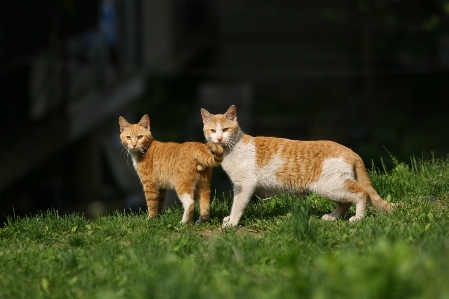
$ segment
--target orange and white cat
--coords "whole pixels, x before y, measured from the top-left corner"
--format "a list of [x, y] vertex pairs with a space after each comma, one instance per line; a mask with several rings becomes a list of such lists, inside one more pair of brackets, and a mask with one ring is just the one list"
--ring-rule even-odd
[[213, 166], [217, 166], [223, 161], [223, 150], [221, 146], [211, 143], [204, 144], [197, 142], [173, 143], [155, 141], [150, 131], [150, 120], [148, 115], [144, 115], [138, 124], [131, 124], [123, 117], [119, 116], [120, 133], [121, 142], [132, 158], [133, 164], [143, 186], [148, 209], [148, 218], [154, 217], [161, 212], [164, 205], [166, 190], [171, 189], [175, 190], [184, 208], [182, 223], [187, 223], [192, 220], [194, 209], [194, 197], [198, 198], [200, 209], [200, 216], [197, 222], [203, 222], [208, 220], [210, 215], [210, 184]]
[[232, 105], [225, 114], [211, 114], [206, 109], [201, 109], [204, 126], [203, 130], [207, 141], [221, 145], [224, 150], [224, 159], [221, 165], [233, 183], [234, 198], [230, 215], [223, 220], [223, 227], [237, 225], [255, 190], [259, 188], [266, 190], [271, 190], [295, 193], [302, 192], [314, 192], [335, 202], [338, 206], [332, 213], [322, 216], [323, 220], [334, 221], [347, 211], [351, 204], [356, 204], [356, 214], [348, 220], [355, 221], [365, 217], [367, 201], [379, 210], [390, 212], [391, 207], [389, 202], [382, 199], [373, 188], [363, 162], [359, 156], [347, 147], [331, 141], [301, 141], [270, 137], [253, 137], [242, 132], [237, 121], [236, 107]]

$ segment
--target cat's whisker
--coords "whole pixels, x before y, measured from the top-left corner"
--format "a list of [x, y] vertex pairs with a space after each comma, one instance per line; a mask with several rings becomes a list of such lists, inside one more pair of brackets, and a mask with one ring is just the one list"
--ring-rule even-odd
[[131, 153], [130, 153], [128, 148], [123, 148], [122, 152], [123, 156], [125, 159], [127, 164], [130, 165], [131, 165], [132, 160]]
[[233, 139], [229, 139], [225, 142], [225, 146], [226, 145], [228, 149], [232, 149], [235, 145], [237, 141], [238, 140]]
[[128, 165], [129, 164], [130, 166], [130, 161], [132, 161], [132, 158], [128, 148], [123, 148], [121, 151], [120, 156], [121, 158], [122, 154], [125, 159]]
[[120, 152], [120, 156], [121, 158], [123, 154], [123, 157], [127, 158], [127, 155], [129, 155], [129, 152], [127, 148], [123, 147], [121, 151]]

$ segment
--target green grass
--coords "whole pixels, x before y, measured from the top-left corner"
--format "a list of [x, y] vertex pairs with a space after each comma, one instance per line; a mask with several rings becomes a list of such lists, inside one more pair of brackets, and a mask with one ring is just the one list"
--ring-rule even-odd
[[148, 221], [143, 213], [119, 213], [90, 220], [75, 214], [63, 216], [51, 211], [19, 219], [10, 219], [0, 231], [0, 298], [302, 298], [449, 298], [449, 162], [435, 159], [425, 161], [412, 159], [409, 164], [395, 162], [395, 167], [390, 171], [372, 169], [371, 175], [374, 186], [383, 197], [400, 204], [392, 215], [383, 215], [370, 208], [366, 218], [356, 224], [346, 221], [354, 212], [353, 207], [344, 218], [335, 222], [320, 221], [321, 214], [330, 212], [334, 207], [331, 202], [316, 195], [308, 195], [300, 199], [284, 195], [277, 199], [250, 204], [238, 228], [220, 230], [221, 219], [230, 212], [230, 199], [213, 200], [211, 222], [197, 226], [179, 224], [182, 214], [181, 208], [171, 209], [156, 219]]

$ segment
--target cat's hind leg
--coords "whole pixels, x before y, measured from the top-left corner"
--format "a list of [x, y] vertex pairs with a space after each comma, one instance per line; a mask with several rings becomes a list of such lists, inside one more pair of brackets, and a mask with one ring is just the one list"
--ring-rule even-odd
[[184, 210], [183, 216], [181, 222], [182, 223], [189, 223], [192, 221], [194, 209], [194, 202], [193, 197], [191, 194], [185, 193], [180, 194], [182, 195], [177, 194], [183, 206]]
[[[331, 221], [335, 220], [347, 211], [351, 204], [356, 204], [356, 215], [349, 219], [350, 222], [356, 221], [361, 219], [365, 216], [366, 210], [366, 205], [368, 198], [365, 188], [356, 181], [352, 179], [347, 179], [343, 181], [337, 177], [328, 177], [324, 184], [318, 183], [314, 191], [319, 194], [337, 203], [337, 208], [331, 213], [323, 216], [321, 220], [326, 220]], [[329, 183], [329, 179], [331, 179], [331, 184]]]
[[356, 206], [356, 214], [349, 219], [350, 222], [357, 221], [361, 219], [365, 216], [366, 212], [366, 206], [368, 198], [368, 195], [364, 187], [354, 180], [349, 179], [344, 182], [344, 188], [348, 194], [348, 199], [352, 200], [352, 201]]
[[181, 183], [181, 186], [177, 186], [175, 190], [183, 206], [184, 210], [183, 216], [181, 222], [182, 223], [188, 223], [192, 221], [194, 210], [193, 188], [188, 188], [184, 186], [184, 188]]
[[210, 182], [211, 168], [208, 175], [208, 173], [205, 173], [200, 179], [195, 190], [195, 196], [199, 202], [200, 214], [199, 218], [196, 222], [196, 223], [200, 223], [205, 222], [210, 219]]
[[337, 202], [337, 207], [332, 213], [323, 215], [322, 218], [322, 220], [329, 221], [334, 221], [338, 219], [340, 217], [348, 210], [351, 205], [351, 203]]

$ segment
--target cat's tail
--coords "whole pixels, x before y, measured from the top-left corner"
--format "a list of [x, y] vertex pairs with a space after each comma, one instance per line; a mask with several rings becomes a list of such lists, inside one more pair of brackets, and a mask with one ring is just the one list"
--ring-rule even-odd
[[220, 165], [223, 160], [224, 156], [224, 152], [222, 147], [220, 145], [212, 143], [213, 142], [207, 142], [205, 145], [207, 149], [207, 151], [203, 152], [198, 152], [196, 158], [196, 159], [199, 163], [200, 164], [196, 166], [198, 171], [202, 171], [206, 169], [206, 167], [211, 167]]
[[390, 213], [394, 204], [388, 202], [381, 198], [373, 187], [370, 180], [369, 176], [364, 165], [361, 160], [356, 162], [355, 166], [355, 170], [356, 178], [357, 182], [364, 187], [366, 192], [368, 195], [369, 201], [377, 210], [386, 212]]

